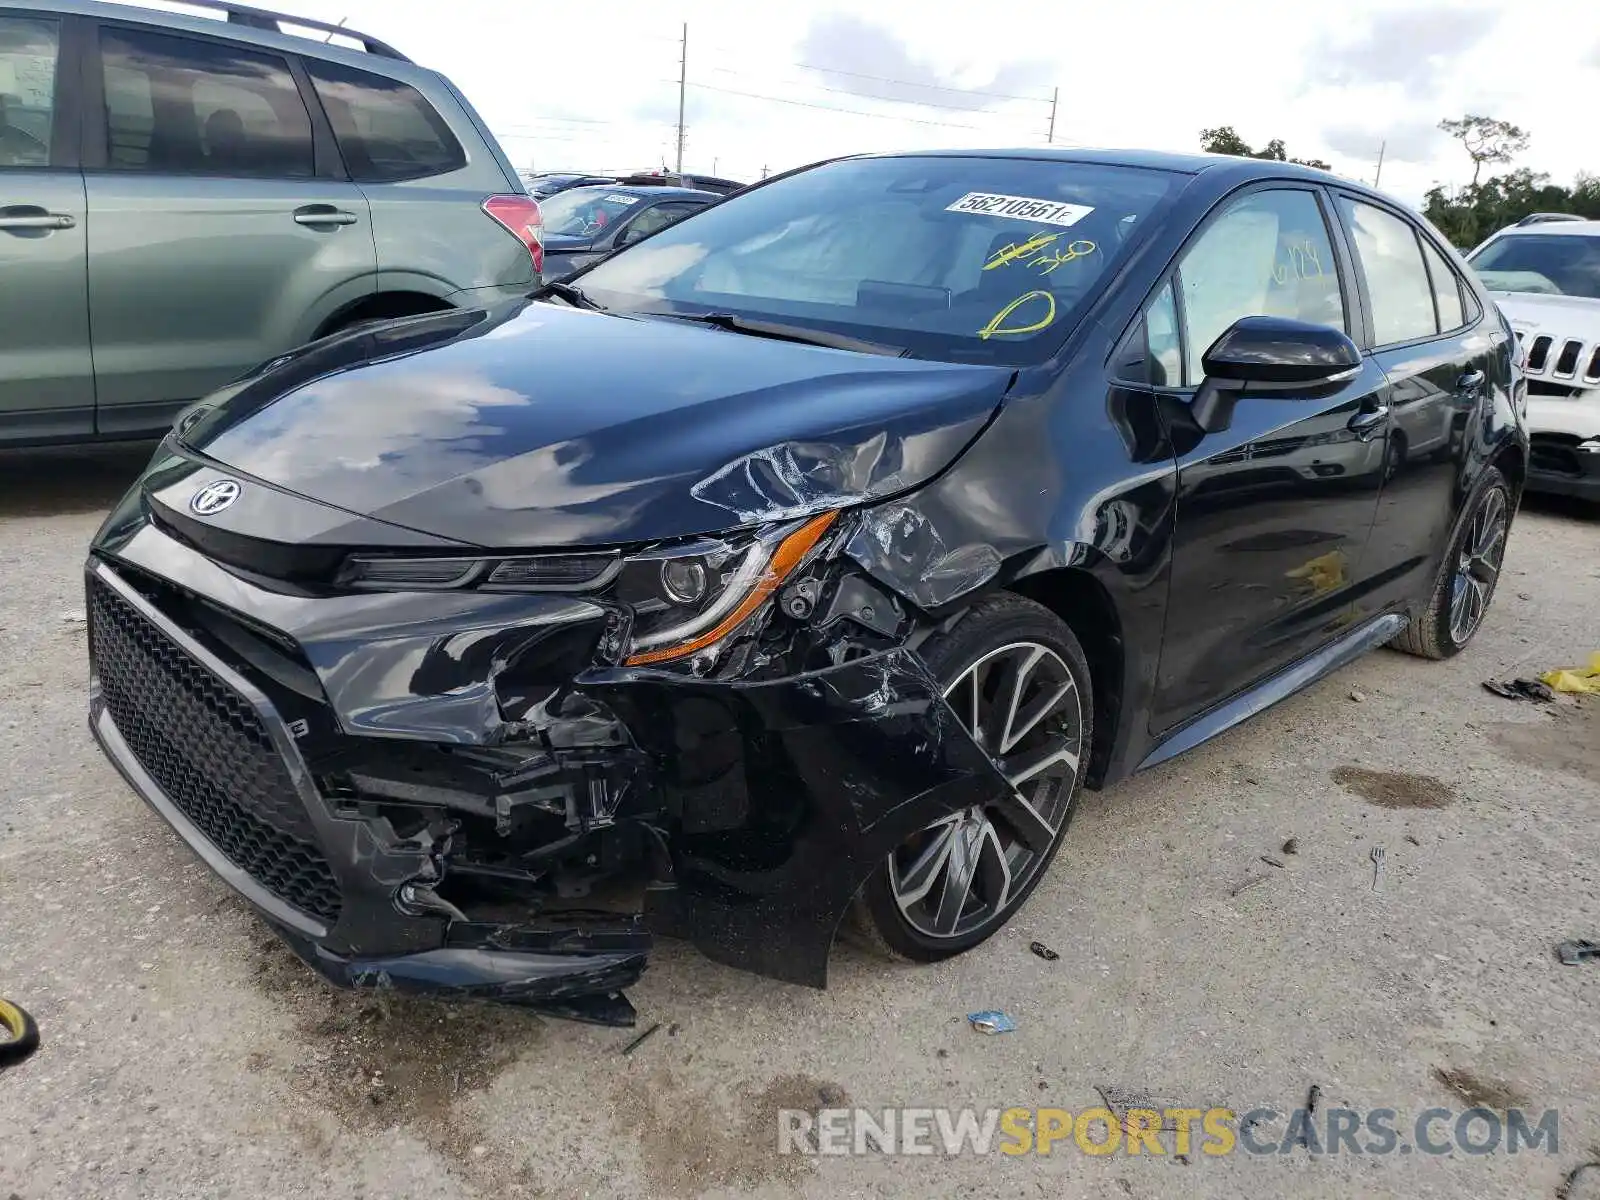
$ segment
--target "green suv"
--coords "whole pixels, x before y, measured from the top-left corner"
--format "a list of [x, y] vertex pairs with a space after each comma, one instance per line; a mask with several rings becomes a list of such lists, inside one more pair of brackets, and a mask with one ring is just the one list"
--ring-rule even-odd
[[482, 120], [452, 83], [373, 38], [339, 27], [209, 0], [194, 17], [78, 0], [0, 0], [0, 445], [141, 437], [162, 433], [182, 406], [288, 349], [359, 322], [484, 303], [525, 293], [537, 283], [542, 265], [540, 213]]

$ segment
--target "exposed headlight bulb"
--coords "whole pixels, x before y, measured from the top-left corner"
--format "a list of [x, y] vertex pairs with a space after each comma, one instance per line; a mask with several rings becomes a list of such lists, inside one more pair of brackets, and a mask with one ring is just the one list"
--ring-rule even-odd
[[662, 562], [660, 573], [662, 588], [667, 597], [678, 604], [688, 606], [697, 604], [705, 597], [708, 587], [708, 575], [704, 563], [696, 559], [668, 559]]

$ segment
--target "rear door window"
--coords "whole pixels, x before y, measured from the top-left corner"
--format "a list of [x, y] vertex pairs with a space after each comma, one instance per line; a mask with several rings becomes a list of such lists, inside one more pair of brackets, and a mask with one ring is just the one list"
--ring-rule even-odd
[[55, 21], [30, 17], [0, 17], [0, 168], [43, 167], [49, 165], [55, 97], [55, 81], [60, 29]]
[[1436, 335], [1439, 329], [1434, 306], [1434, 294], [1415, 229], [1407, 221], [1372, 205], [1341, 196], [1340, 203], [1353, 234], [1357, 259], [1365, 278], [1372, 318], [1375, 344], [1379, 347]]
[[1441, 332], [1449, 332], [1460, 328], [1466, 323], [1458, 278], [1443, 256], [1434, 246], [1423, 240], [1422, 245], [1430, 276]]
[[226, 43], [180, 37], [108, 25], [100, 33], [106, 116], [106, 165], [114, 170], [272, 178], [308, 178], [314, 175], [311, 120], [285, 59]]
[[442, 117], [417, 89], [396, 80], [336, 63], [307, 60], [307, 68], [330, 121], [351, 178], [357, 182], [390, 182], [429, 177], [456, 170], [466, 165], [466, 154]]

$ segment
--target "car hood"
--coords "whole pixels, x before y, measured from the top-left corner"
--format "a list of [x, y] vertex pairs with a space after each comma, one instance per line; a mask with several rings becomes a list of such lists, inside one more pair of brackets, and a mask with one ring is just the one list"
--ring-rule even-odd
[[1592, 346], [1600, 342], [1600, 300], [1572, 296], [1498, 291], [1491, 294], [1514, 328], [1526, 335], [1545, 333], [1556, 339], [1574, 338]]
[[472, 545], [511, 548], [620, 544], [714, 532], [882, 498], [924, 484], [956, 459], [998, 410], [1013, 374], [1008, 369], [884, 357], [754, 337], [665, 319], [632, 319], [547, 303], [521, 302], [495, 312], [460, 312], [398, 322], [323, 342], [273, 362], [189, 413], [183, 444], [238, 474], [352, 513]]

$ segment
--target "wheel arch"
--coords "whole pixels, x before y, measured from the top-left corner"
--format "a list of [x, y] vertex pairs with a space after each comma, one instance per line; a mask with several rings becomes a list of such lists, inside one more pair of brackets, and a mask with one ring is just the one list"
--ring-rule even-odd
[[1040, 604], [1066, 623], [1077, 637], [1087, 659], [1094, 688], [1094, 735], [1086, 786], [1098, 788], [1105, 778], [1123, 715], [1124, 697], [1125, 645], [1122, 622], [1110, 593], [1092, 571], [1077, 566], [1042, 570], [1013, 580], [1006, 589]]
[[1527, 470], [1527, 452], [1525, 447], [1516, 439], [1509, 439], [1493, 454], [1488, 465], [1498, 469], [1510, 485], [1514, 502], [1519, 500], [1525, 483]]
[[326, 318], [316, 331], [313, 340], [323, 337], [356, 322], [417, 315], [448, 310], [453, 306], [439, 297], [423, 292], [399, 289], [370, 294], [345, 305]]

